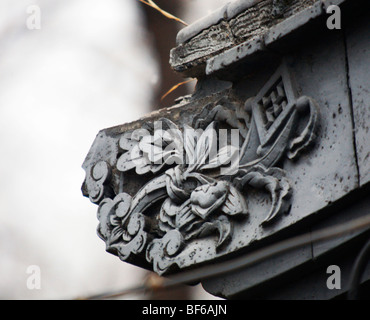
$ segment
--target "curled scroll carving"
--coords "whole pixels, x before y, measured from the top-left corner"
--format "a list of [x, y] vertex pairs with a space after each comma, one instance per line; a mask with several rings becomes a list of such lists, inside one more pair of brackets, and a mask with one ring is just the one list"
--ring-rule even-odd
[[88, 195], [91, 202], [98, 204], [104, 197], [111, 196], [113, 193], [109, 185], [110, 180], [111, 176], [111, 168], [109, 164], [105, 161], [99, 161], [92, 166], [87, 170], [86, 175], [85, 181], [83, 187]]
[[145, 217], [139, 213], [130, 214], [130, 208], [132, 200], [131, 196], [126, 193], [120, 193], [113, 200], [108, 198], [105, 199], [100, 203], [97, 216], [100, 222], [97, 229], [98, 235], [105, 241], [107, 251], [117, 254], [122, 260], [127, 260], [131, 254], [140, 254], [146, 245], [148, 235], [144, 230], [146, 223]]

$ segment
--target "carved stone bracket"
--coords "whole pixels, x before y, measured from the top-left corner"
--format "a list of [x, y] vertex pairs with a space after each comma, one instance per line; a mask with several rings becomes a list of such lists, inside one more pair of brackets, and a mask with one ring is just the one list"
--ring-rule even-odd
[[[175, 120], [163, 117], [156, 120], [144, 119], [139, 127], [129, 128], [123, 132], [116, 133], [116, 155], [105, 162], [103, 154], [94, 164], [89, 156], [86, 164], [85, 194], [89, 196], [91, 201], [98, 204], [99, 236], [105, 241], [107, 250], [124, 260], [153, 270], [159, 274], [165, 274], [210, 261], [241, 249], [253, 241], [256, 227], [262, 232], [289, 213], [291, 198], [295, 191], [284, 169], [284, 161], [294, 161], [314, 141], [318, 120], [318, 106], [312, 98], [298, 95], [286, 66], [282, 65], [255, 96], [243, 101], [236, 100], [229, 91], [212, 102], [205, 104], [189, 121]], [[250, 209], [249, 201], [261, 193], [270, 195], [266, 200], [270, 207], [262, 216]]]

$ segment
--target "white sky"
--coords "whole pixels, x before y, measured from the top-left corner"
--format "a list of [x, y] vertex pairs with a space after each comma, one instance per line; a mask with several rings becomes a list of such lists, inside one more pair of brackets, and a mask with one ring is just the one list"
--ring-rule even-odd
[[[93, 294], [102, 291], [125, 288], [141, 283], [143, 273], [140, 269], [122, 262], [116, 257], [105, 252], [105, 245], [96, 235], [96, 206], [82, 196], [80, 188], [85, 176], [81, 165], [95, 137], [99, 130], [134, 120], [150, 111], [151, 90], [156, 78], [156, 65], [146, 44], [137, 2], [133, 0], [74, 0], [52, 1], [1, 0], [0, 5], [0, 299], [62, 299]], [[186, 16], [188, 22], [192, 22], [226, 2], [211, 0], [189, 0], [189, 9]], [[41, 30], [29, 30], [25, 27], [28, 16], [26, 9], [32, 3], [41, 7]], [[26, 271], [29, 265], [38, 265], [41, 269], [41, 290], [28, 290], [26, 284], [28, 275]]]

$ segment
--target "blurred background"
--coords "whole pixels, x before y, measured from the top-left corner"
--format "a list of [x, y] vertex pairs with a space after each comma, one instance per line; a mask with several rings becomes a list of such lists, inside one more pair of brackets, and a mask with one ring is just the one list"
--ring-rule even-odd
[[[170, 49], [175, 46], [176, 34], [184, 25], [168, 19], [153, 9], [136, 0], [0, 0], [0, 242], [0, 299], [72, 299], [141, 285], [148, 275], [145, 271], [121, 261], [116, 257], [105, 252], [105, 245], [96, 234], [97, 221], [96, 214], [97, 207], [84, 197], [80, 190], [85, 174], [81, 166], [99, 130], [132, 121], [155, 109], [170, 106], [176, 97], [192, 92], [195, 82], [182, 86], [160, 102], [160, 97], [183, 79], [171, 71], [168, 62]], [[190, 24], [229, 1], [223, 0], [156, 0], [160, 7]], [[172, 297], [188, 299], [215, 299], [198, 286], [182, 290]], [[38, 266], [40, 273], [40, 289], [27, 286], [34, 270], [31, 266]], [[154, 298], [142, 295], [125, 297], [131, 299]], [[170, 298], [165, 295], [158, 298]]]

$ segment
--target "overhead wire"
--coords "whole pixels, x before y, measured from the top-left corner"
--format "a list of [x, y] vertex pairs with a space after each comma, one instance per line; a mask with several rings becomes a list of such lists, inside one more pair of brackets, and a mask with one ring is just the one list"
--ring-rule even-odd
[[[230, 260], [212, 265], [205, 266], [189, 271], [182, 272], [167, 278], [162, 278], [161, 282], [154, 286], [148, 282], [142, 285], [112, 292], [107, 292], [83, 298], [77, 298], [84, 300], [109, 299], [121, 297], [136, 294], [141, 294], [149, 291], [158, 290], [165, 290], [174, 288], [180, 285], [198, 282], [198, 281], [219, 276], [245, 268], [258, 263], [275, 255], [283, 253], [300, 247], [315, 242], [327, 240], [350, 233], [358, 231], [364, 231], [370, 228], [370, 215], [337, 225], [329, 227], [316, 231], [310, 232], [283, 240], [240, 257]], [[370, 246], [366, 249], [370, 251]]]

